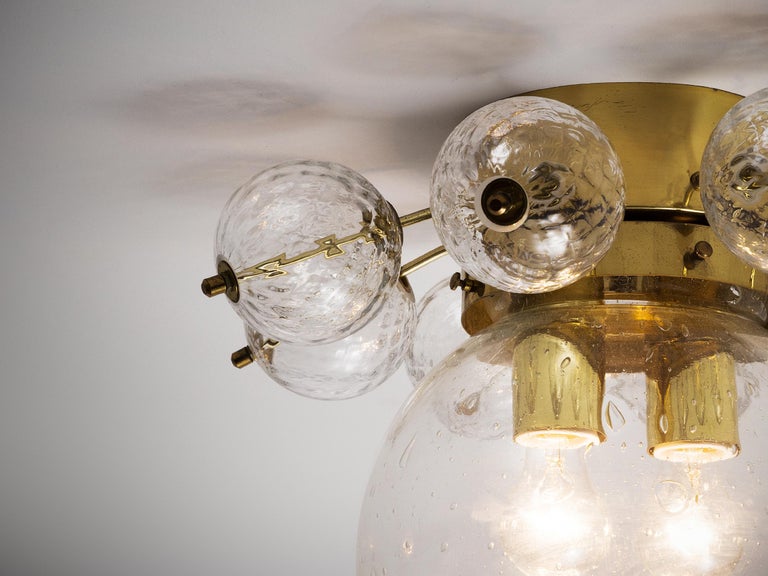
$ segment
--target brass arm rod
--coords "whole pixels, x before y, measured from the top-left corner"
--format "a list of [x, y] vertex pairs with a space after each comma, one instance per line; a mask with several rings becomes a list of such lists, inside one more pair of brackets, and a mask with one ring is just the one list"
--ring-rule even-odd
[[436, 260], [445, 254], [446, 250], [443, 246], [439, 246], [401, 266], [400, 273], [400, 277], [405, 277], [411, 273], [419, 269]]
[[432, 217], [430, 208], [426, 208], [400, 217], [400, 222], [402, 227], [406, 227], [431, 218]]

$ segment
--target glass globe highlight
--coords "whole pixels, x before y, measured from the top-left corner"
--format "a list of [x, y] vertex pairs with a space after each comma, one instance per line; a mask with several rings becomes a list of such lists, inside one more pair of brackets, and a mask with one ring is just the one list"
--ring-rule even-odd
[[720, 121], [711, 136], [703, 155], [701, 169], [701, 198], [708, 220], [724, 244], [734, 253], [751, 266], [768, 272], [768, 243], [765, 238], [768, 227], [768, 89], [763, 89], [740, 101]]
[[624, 213], [624, 181], [619, 159], [607, 139], [594, 122], [577, 110], [563, 103], [541, 97], [521, 96], [495, 102], [474, 112], [458, 125], [443, 144], [433, 167], [430, 202], [435, 227], [444, 246], [465, 272], [484, 283], [499, 289], [520, 293], [546, 292], [568, 285], [588, 273], [610, 247]]
[[297, 394], [321, 400], [341, 400], [356, 397], [372, 390], [393, 374], [403, 361], [415, 321], [415, 306], [413, 292], [406, 280], [397, 283], [383, 298], [382, 305], [374, 316], [362, 328], [340, 340], [327, 344], [305, 345], [270, 341], [247, 327], [246, 334], [252, 356], [264, 371], [277, 383]]
[[[472, 337], [427, 376], [396, 417], [369, 482], [359, 525], [357, 574], [413, 576], [491, 573], [503, 576], [573, 576], [613, 574], [648, 576], [679, 574], [761, 575], [768, 559], [766, 552], [768, 495], [764, 489], [768, 459], [758, 440], [768, 429], [765, 383], [768, 375], [768, 338], [761, 327], [733, 314], [705, 308], [632, 303], [559, 306], [516, 313]], [[657, 345], [669, 341], [701, 351], [690, 366], [672, 368], [673, 386], [692, 386], [691, 393], [680, 394], [675, 411], [648, 400], [659, 388], [658, 371], [674, 358], [662, 354]], [[739, 454], [713, 458], [704, 443], [730, 442], [734, 435], [725, 412], [731, 390], [739, 442]], [[535, 391], [518, 353], [535, 344], [542, 346], [539, 372]], [[674, 459], [656, 458], [648, 449], [661, 438], [693, 447]], [[561, 442], [567, 429], [579, 430], [596, 409], [598, 417], [591, 442]], [[539, 445], [525, 446], [514, 440], [521, 432], [538, 429]], [[599, 390], [599, 404], [594, 407], [575, 391], [584, 386]], [[702, 346], [698, 338], [703, 330], [711, 334], [719, 353]], [[699, 384], [693, 386], [690, 370], [698, 371]], [[723, 362], [718, 354], [728, 353], [733, 361]]]
[[225, 262], [236, 276], [239, 296], [232, 302], [235, 310], [252, 329], [270, 339], [299, 344], [329, 343], [350, 334], [365, 324], [381, 305], [380, 295], [393, 286], [399, 274], [402, 233], [396, 212], [363, 176], [341, 165], [313, 160], [281, 164], [262, 172], [236, 191], [223, 210], [217, 230], [215, 251], [217, 263]]

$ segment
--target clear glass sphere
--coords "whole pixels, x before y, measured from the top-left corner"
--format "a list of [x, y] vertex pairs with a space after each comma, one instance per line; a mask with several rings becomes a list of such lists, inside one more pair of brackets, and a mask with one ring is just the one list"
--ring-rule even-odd
[[446, 278], [434, 285], [418, 303], [414, 333], [405, 361], [409, 377], [414, 385], [418, 385], [427, 373], [438, 364], [450, 353], [469, 338], [461, 323], [462, 305], [462, 294], [460, 290], [451, 290], [450, 279]]
[[403, 360], [415, 324], [415, 300], [411, 289], [407, 281], [396, 283], [382, 299], [382, 305], [368, 323], [353, 333], [332, 343], [311, 345], [269, 342], [255, 331], [246, 326], [246, 334], [250, 349], [257, 363], [274, 381], [297, 394], [321, 400], [340, 400], [356, 397], [374, 389], [394, 373]]
[[331, 342], [350, 334], [367, 322], [380, 306], [379, 296], [395, 283], [399, 274], [402, 231], [395, 211], [363, 176], [338, 164], [310, 161], [283, 163], [260, 173], [234, 193], [222, 213], [217, 230], [215, 251], [217, 261], [224, 260], [232, 267], [238, 278], [240, 298], [233, 305], [238, 314], [257, 332], [279, 341], [305, 344]]
[[[425, 378], [396, 416], [369, 481], [359, 524], [357, 576], [392, 574], [400, 576], [491, 574], [502, 576], [572, 576], [763, 575], [768, 564], [768, 487], [768, 450], [768, 333], [763, 327], [722, 311], [655, 305], [610, 304], [551, 308], [519, 313], [472, 337]], [[655, 458], [648, 450], [664, 435], [695, 435], [714, 430], [713, 442], [721, 434], [738, 436], [739, 454], [713, 462], [706, 451], [688, 451], [686, 462]], [[537, 419], [525, 420], [534, 407], [552, 420], [537, 433], [558, 432], [559, 421], [596, 411], [593, 426], [602, 440], [588, 443], [556, 440], [523, 446], [516, 440], [522, 431], [536, 430]], [[672, 404], [654, 405], [656, 392], [666, 389], [656, 379], [686, 389]], [[723, 362], [713, 350], [726, 350], [731, 362]], [[674, 350], [687, 350], [686, 360], [679, 362]], [[737, 418], [737, 431], [726, 425], [729, 418]], [[719, 376], [731, 384], [710, 386]], [[567, 341], [558, 351], [546, 344]], [[568, 386], [590, 393], [576, 396]]]
[[755, 93], [736, 104], [720, 121], [711, 136], [703, 155], [700, 173], [701, 197], [708, 220], [719, 237], [728, 248], [751, 266], [768, 271], [768, 160], [768, 88]]
[[433, 168], [430, 205], [434, 223], [441, 240], [449, 253], [471, 276], [491, 286], [508, 291], [522, 293], [546, 292], [570, 284], [587, 273], [609, 249], [624, 214], [624, 182], [619, 160], [607, 139], [597, 126], [582, 113], [563, 103], [540, 97], [515, 97], [490, 104], [476, 111], [458, 125], [444, 143]]

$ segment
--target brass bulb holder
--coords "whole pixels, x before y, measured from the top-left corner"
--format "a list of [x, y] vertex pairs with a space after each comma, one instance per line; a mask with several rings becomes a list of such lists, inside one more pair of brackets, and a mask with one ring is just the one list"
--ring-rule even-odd
[[738, 427], [737, 392], [734, 357], [715, 340], [707, 339], [692, 342], [661, 344], [653, 351], [653, 358], [647, 374], [647, 433], [649, 453], [658, 459], [676, 462], [704, 463], [728, 459], [737, 456], [740, 451]]
[[591, 444], [598, 444], [605, 440], [605, 433], [602, 427], [601, 410], [604, 387], [604, 373], [601, 366], [596, 366], [577, 344], [561, 334], [554, 334], [547, 331], [531, 334], [516, 344], [512, 357], [513, 377], [513, 425], [515, 442], [526, 447], [557, 449], [575, 449]]
[[[563, 102], [580, 110], [600, 126], [621, 159], [626, 185], [625, 215], [612, 246], [589, 275], [564, 288], [541, 294], [513, 294], [482, 285], [464, 293], [462, 323], [469, 335], [512, 317], [523, 323], [535, 310], [586, 310], [601, 323], [602, 341], [597, 348], [573, 337], [539, 332], [518, 341], [517, 350], [509, 350], [515, 372], [514, 435], [519, 444], [546, 445], [547, 438], [565, 445], [604, 439], [599, 416], [605, 373], [647, 373], [648, 450], [654, 457], [670, 461], [705, 462], [734, 457], [739, 453], [735, 363], [765, 360], [764, 354], [737, 343], [717, 340], [721, 322], [752, 324], [752, 329], [761, 330], [768, 326], [768, 274], [741, 261], [719, 239], [704, 215], [698, 188], [700, 161], [711, 132], [726, 112], [742, 98], [736, 94], [695, 86], [646, 83], [610, 83], [559, 87], [529, 93]], [[653, 314], [661, 306], [677, 331], [685, 324], [686, 334], [676, 341], [667, 326], [661, 326]], [[558, 364], [567, 356], [580, 376], [560, 378]], [[576, 417], [572, 407], [590, 407]], [[686, 320], [686, 310], [693, 311], [695, 324]], [[583, 351], [598, 350], [602, 361]], [[648, 350], [658, 356], [648, 362]]]

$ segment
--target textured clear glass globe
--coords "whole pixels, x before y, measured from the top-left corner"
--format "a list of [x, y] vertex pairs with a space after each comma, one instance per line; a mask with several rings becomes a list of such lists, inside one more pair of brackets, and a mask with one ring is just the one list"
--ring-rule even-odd
[[341, 400], [359, 396], [374, 389], [394, 373], [403, 360], [415, 324], [415, 304], [413, 294], [407, 282], [397, 282], [382, 299], [382, 304], [376, 314], [362, 327], [353, 333], [333, 343], [310, 345], [282, 343], [274, 345], [250, 328], [245, 329], [249, 345], [256, 361], [273, 380], [295, 393], [312, 398], [326, 400]]
[[462, 302], [461, 291], [450, 289], [450, 279], [446, 278], [432, 287], [418, 303], [416, 321], [413, 337], [406, 356], [405, 362], [409, 377], [414, 385], [418, 385], [424, 377], [450, 353], [469, 338], [461, 324]]
[[703, 155], [700, 174], [702, 200], [707, 218], [719, 237], [728, 248], [751, 266], [768, 271], [768, 87], [742, 100], [726, 113], [713, 132]]
[[[768, 424], [768, 339], [765, 329], [732, 316], [703, 309], [613, 305], [560, 307], [520, 313], [472, 337], [427, 376], [395, 417], [370, 478], [359, 523], [357, 576], [494, 575], [505, 576], [598, 576], [616, 574], [633, 576], [702, 575], [764, 575], [768, 561], [768, 488], [768, 452], [765, 447]], [[704, 387], [685, 409], [686, 427], [711, 425], [710, 419], [738, 404], [739, 455], [716, 462], [672, 462], [649, 455], [649, 427], [667, 428], [668, 422], [648, 419], [649, 380], [663, 354], [654, 341], [695, 348], [723, 341], [734, 354], [735, 381], [732, 397]], [[584, 379], [583, 365], [576, 358], [541, 349], [539, 357], [553, 357], [553, 365], [539, 367], [551, 375], [551, 384], [530, 397], [516, 392], [515, 384], [531, 366], [515, 352], [537, 333], [581, 335], [574, 343], [597, 367], [607, 354], [629, 354], [626, 371], [605, 374], [603, 401], [596, 408], [606, 439], [595, 445], [524, 447], [515, 440], [516, 404], [558, 404], [557, 414], [582, 411], [588, 406], [564, 401], [559, 383]], [[632, 340], [627, 325], [643, 325], [645, 336]], [[701, 340], [698, 326], [715, 326], [711, 336]], [[625, 335], [622, 342], [605, 336], [614, 329]]]
[[395, 211], [363, 176], [341, 165], [325, 162], [304, 161], [281, 164], [260, 173], [234, 193], [222, 212], [216, 236], [215, 259], [227, 261], [238, 277], [240, 300], [232, 305], [246, 323], [266, 338], [302, 344], [331, 342], [350, 334], [367, 322], [381, 304], [379, 296], [395, 283], [399, 274], [402, 231]]
[[[435, 227], [446, 249], [465, 271], [482, 282], [503, 290], [521, 293], [545, 292], [568, 285], [589, 272], [609, 249], [623, 216], [624, 204], [624, 182], [619, 160], [607, 139], [596, 125], [582, 113], [563, 103], [541, 97], [515, 97], [490, 104], [476, 111], [458, 125], [444, 143], [433, 167], [430, 204]], [[511, 204], [504, 204], [504, 189], [497, 191], [500, 183], [513, 192]], [[500, 218], [501, 225], [488, 219], [494, 214]]]

